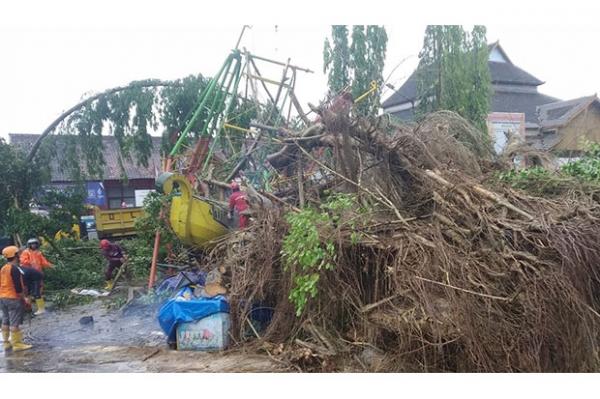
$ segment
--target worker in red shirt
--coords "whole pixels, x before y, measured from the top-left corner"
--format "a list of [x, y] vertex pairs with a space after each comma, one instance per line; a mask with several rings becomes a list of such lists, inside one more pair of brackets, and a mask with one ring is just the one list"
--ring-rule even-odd
[[102, 239], [100, 242], [100, 246], [101, 252], [108, 262], [107, 267], [105, 273], [105, 277], [106, 283], [105, 290], [112, 291], [114, 282], [113, 279], [113, 275], [114, 271], [119, 269], [126, 261], [126, 257], [122, 248], [118, 244], [112, 243], [106, 239]]
[[43, 287], [43, 270], [53, 266], [45, 257], [39, 249], [40, 243], [37, 238], [32, 238], [27, 241], [27, 248], [20, 254], [20, 266], [26, 274], [26, 279], [28, 283], [28, 290], [30, 295], [32, 295], [36, 302], [37, 310], [34, 314], [39, 315], [45, 313], [45, 302], [42, 295]]
[[246, 194], [240, 190], [239, 184], [237, 182], [233, 181], [230, 186], [232, 193], [229, 199], [229, 207], [228, 218], [232, 220], [234, 210], [238, 212], [239, 218], [239, 227], [244, 228], [248, 226], [249, 216], [245, 212], [249, 207], [247, 199]]

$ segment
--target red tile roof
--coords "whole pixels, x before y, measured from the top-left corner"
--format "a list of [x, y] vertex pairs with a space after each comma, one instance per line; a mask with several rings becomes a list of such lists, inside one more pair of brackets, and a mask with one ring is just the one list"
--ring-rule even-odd
[[[161, 171], [161, 162], [160, 155], [161, 137], [152, 137], [152, 148], [151, 155], [148, 161], [148, 166], [145, 167], [137, 162], [133, 153], [130, 159], [122, 157], [117, 140], [114, 136], [103, 136], [103, 155], [105, 163], [102, 172], [102, 180], [121, 180], [122, 174], [119, 159], [121, 159], [124, 171], [128, 179], [155, 178]], [[20, 147], [27, 151], [35, 142], [39, 138], [40, 134], [23, 134], [9, 133], [9, 140], [10, 143]], [[52, 182], [66, 182], [74, 180], [65, 168], [61, 166], [59, 160], [54, 157], [50, 164]], [[60, 142], [65, 136], [49, 136], [47, 140], [53, 140], [57, 147], [57, 154], [60, 154]], [[94, 176], [88, 180], [97, 180]]]

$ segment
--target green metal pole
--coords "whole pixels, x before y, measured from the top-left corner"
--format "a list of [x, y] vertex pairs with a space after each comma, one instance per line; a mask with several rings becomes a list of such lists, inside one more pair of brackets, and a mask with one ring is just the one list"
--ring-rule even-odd
[[[202, 173], [205, 170], [211, 157], [214, 150], [215, 145], [217, 141], [216, 139], [220, 134], [223, 125], [226, 121], [228, 115], [232, 108], [235, 101], [240, 80], [241, 80], [241, 60], [239, 60], [235, 67], [233, 76], [235, 76], [235, 81], [233, 90], [231, 94], [231, 100], [228, 105], [218, 125], [217, 132], [217, 136], [211, 145], [208, 153], [205, 159], [204, 164], [202, 168]], [[229, 83], [228, 90], [231, 83]]]
[[[234, 68], [234, 71], [230, 77], [225, 90], [223, 93], [223, 101], [218, 103], [223, 105], [219, 110], [219, 115], [224, 109], [226, 113], [225, 104], [227, 100], [227, 97], [230, 93], [231, 86], [235, 78], [238, 83], [240, 76], [241, 62], [241, 58], [237, 56], [236, 60], [237, 62]], [[235, 99], [237, 92], [237, 84], [236, 84], [233, 92], [231, 92], [232, 100]], [[216, 119], [214, 124], [215, 128], [219, 126], [218, 121], [218, 115]], [[232, 102], [231, 101], [227, 107], [229, 110]], [[220, 128], [217, 132], [217, 136], [220, 131]]]
[[208, 132], [209, 128], [218, 114], [222, 112], [222, 107], [221, 103], [224, 96], [223, 91], [223, 87], [226, 80], [233, 61], [238, 60], [234, 53], [230, 63], [227, 66], [224, 74], [223, 75], [223, 82], [219, 82], [217, 91], [210, 106], [210, 112], [205, 121], [205, 123], [201, 132], [200, 135], [203, 136]]
[[172, 157], [176, 155], [180, 147], [191, 129], [200, 115], [203, 108], [207, 100], [213, 92], [217, 83], [226, 67], [230, 66], [233, 59], [235, 53], [231, 53], [227, 58], [216, 76], [211, 79], [209, 86], [205, 89], [205, 93], [201, 101], [193, 115], [191, 119], [185, 128], [177, 142], [175, 144], [169, 155]]
[[[241, 57], [236, 57], [237, 62], [234, 68], [233, 72], [229, 78], [225, 90], [220, 93], [221, 95], [219, 98], [218, 107], [218, 111], [214, 113], [214, 118], [211, 118], [210, 125], [211, 134], [214, 134], [214, 143], [221, 138], [220, 120], [222, 120], [223, 116], [222, 114], [224, 110], [229, 109], [229, 105], [227, 105], [227, 96], [231, 95], [234, 100], [237, 88], [230, 94], [231, 86], [235, 78], [237, 82], [237, 80], [240, 76], [239, 71], [240, 71]], [[233, 149], [233, 146], [230, 141], [231, 148]], [[229, 104], [233, 101], [232, 99]]]

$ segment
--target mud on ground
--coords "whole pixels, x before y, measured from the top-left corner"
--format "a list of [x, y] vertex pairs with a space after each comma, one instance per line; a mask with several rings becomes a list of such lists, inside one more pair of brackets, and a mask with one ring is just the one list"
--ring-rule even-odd
[[26, 342], [34, 346], [31, 350], [15, 353], [9, 351], [0, 353], [0, 371], [5, 372], [270, 372], [281, 371], [280, 366], [265, 356], [232, 351], [218, 353], [184, 352], [169, 349], [156, 317], [156, 308], [146, 307], [129, 308], [125, 311], [107, 309], [107, 300], [97, 300], [92, 303], [54, 311], [26, 320], [23, 327]]

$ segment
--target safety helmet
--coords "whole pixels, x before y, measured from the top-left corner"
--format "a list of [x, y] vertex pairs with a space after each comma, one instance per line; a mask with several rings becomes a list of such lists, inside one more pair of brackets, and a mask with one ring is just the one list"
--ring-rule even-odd
[[100, 247], [101, 249], [105, 249], [109, 248], [110, 244], [110, 241], [105, 239], [102, 239], [100, 242]]
[[239, 189], [239, 185], [236, 181], [232, 181], [230, 184], [230, 188], [234, 191]]
[[7, 246], [2, 250], [2, 254], [6, 259], [10, 259], [15, 257], [18, 253], [19, 252], [19, 248], [15, 246]]
[[37, 244], [39, 247], [40, 243], [39, 240], [36, 238], [32, 238], [27, 241], [27, 247], [29, 247], [33, 244]]

